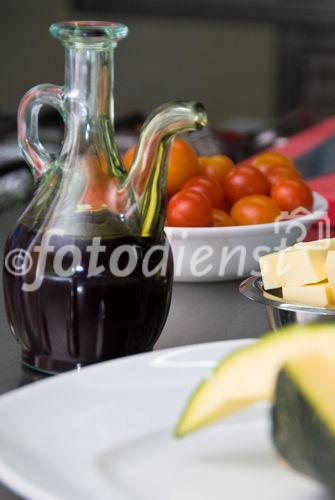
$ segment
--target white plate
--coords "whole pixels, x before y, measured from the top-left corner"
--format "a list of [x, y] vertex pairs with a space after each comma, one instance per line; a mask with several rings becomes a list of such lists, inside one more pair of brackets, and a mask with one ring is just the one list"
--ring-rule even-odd
[[328, 209], [328, 203], [326, 199], [314, 191], [314, 208], [312, 213], [286, 221], [258, 225], [223, 227], [193, 228], [165, 227], [165, 231], [171, 244], [174, 260], [174, 280], [183, 282], [222, 281], [242, 278], [248, 276], [259, 269], [258, 261], [260, 255], [293, 245], [298, 241], [304, 240], [309, 229], [313, 222], [323, 219]]
[[12, 392], [0, 398], [0, 479], [12, 489], [27, 498], [43, 500], [202, 500], [243, 500], [315, 500], [324, 497], [322, 488], [312, 481], [289, 470], [277, 457], [272, 447], [269, 432], [268, 407], [258, 407], [181, 440], [173, 437], [173, 428], [191, 390], [219, 358], [247, 341], [228, 341], [162, 351], [105, 363], [49, 379]]

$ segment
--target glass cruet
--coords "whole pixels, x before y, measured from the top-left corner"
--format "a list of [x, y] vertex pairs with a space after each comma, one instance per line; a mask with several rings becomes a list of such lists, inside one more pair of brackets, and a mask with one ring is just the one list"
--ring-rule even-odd
[[[170, 305], [173, 269], [172, 256], [164, 233], [166, 172], [170, 141], [175, 134], [203, 127], [206, 123], [206, 114], [201, 104], [194, 102], [177, 102], [164, 105], [151, 114], [143, 126], [133, 164], [128, 172], [124, 168], [114, 138], [113, 65], [116, 42], [127, 35], [128, 27], [116, 23], [84, 21], [53, 24], [50, 33], [61, 41], [65, 49], [65, 87], [47, 84], [34, 87], [22, 99], [18, 113], [18, 131], [19, 145], [36, 181], [35, 195], [7, 240], [4, 263], [4, 288], [7, 315], [12, 332], [21, 345], [23, 364], [47, 372], [57, 372], [108, 359], [152, 349], [163, 328]], [[46, 104], [56, 108], [63, 117], [65, 128], [63, 145], [59, 156], [53, 155], [41, 144], [38, 135], [38, 117], [40, 108]]]

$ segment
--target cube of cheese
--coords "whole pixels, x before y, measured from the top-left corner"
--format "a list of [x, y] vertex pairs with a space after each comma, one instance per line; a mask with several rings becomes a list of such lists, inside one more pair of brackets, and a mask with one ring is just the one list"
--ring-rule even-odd
[[327, 278], [331, 287], [334, 297], [335, 295], [335, 250], [334, 252], [333, 250], [328, 252], [326, 260], [326, 268]]
[[283, 286], [299, 286], [316, 283], [325, 280], [327, 276], [325, 264], [327, 253], [327, 249], [320, 249], [305, 247], [304, 247], [287, 252], [280, 252], [281, 256], [277, 271], [279, 279]]
[[[326, 239], [306, 242], [300, 242], [288, 248], [260, 257], [259, 262], [263, 283], [264, 290], [267, 290], [281, 287], [283, 285], [289, 285], [300, 286], [319, 282], [327, 278], [327, 273], [325, 267], [325, 261], [327, 254], [335, 250], [335, 238], [324, 238]], [[333, 285], [332, 280], [328, 278], [330, 283], [334, 288], [335, 295], [335, 277]], [[335, 276], [335, 269], [333, 275]]]
[[284, 286], [282, 289], [282, 295], [284, 300], [290, 302], [295, 302], [308, 305], [323, 307], [331, 305], [334, 305], [334, 296], [330, 285], [327, 281], [323, 281], [325, 282], [301, 286]]
[[263, 289], [268, 290], [273, 289], [281, 287], [281, 282], [278, 275], [277, 269], [278, 265], [278, 261], [280, 252], [273, 252], [275, 253], [268, 254], [260, 257], [259, 262], [263, 284]]
[[330, 251], [335, 250], [335, 238], [326, 238], [324, 239], [312, 241], [296, 243], [293, 247], [289, 247], [289, 248], [298, 249], [309, 248], [322, 249]]

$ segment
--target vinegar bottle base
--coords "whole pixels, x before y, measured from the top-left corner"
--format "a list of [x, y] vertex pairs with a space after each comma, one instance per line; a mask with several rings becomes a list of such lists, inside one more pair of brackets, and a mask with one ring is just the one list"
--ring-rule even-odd
[[21, 360], [22, 364], [30, 369], [37, 371], [44, 374], [52, 375], [76, 369], [76, 370], [80, 370], [84, 365], [80, 363], [74, 363], [58, 360], [51, 359], [47, 357], [43, 356], [35, 356], [31, 354], [23, 354]]
[[[79, 362], [72, 362], [61, 360], [54, 359], [47, 356], [41, 355], [33, 355], [35, 354], [24, 352], [26, 353], [22, 353], [21, 361], [24, 366], [32, 370], [38, 371], [38, 372], [49, 375], [53, 375], [72, 370], [76, 370], [78, 371], [85, 366], [89, 366], [96, 363], [108, 361], [108, 359], [92, 361], [83, 363]], [[144, 351], [141, 351], [137, 353], [133, 353], [132, 355], [144, 353], [153, 351], [153, 346], [151, 346]], [[109, 360], [115, 359], [119, 359], [117, 358], [112, 358]]]

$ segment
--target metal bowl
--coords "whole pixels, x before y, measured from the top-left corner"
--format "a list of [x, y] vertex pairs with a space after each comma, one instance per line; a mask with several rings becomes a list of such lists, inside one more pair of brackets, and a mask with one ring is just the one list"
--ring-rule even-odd
[[304, 324], [314, 322], [326, 322], [335, 321], [335, 307], [315, 307], [292, 302], [290, 303], [283, 301], [282, 297], [274, 293], [270, 293], [264, 290], [261, 277], [252, 276], [241, 282], [239, 289], [243, 296], [254, 301], [265, 305], [270, 326], [274, 330], [286, 325], [295, 324]]

